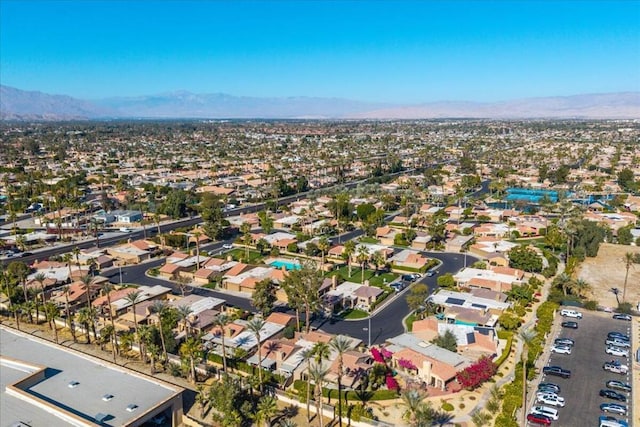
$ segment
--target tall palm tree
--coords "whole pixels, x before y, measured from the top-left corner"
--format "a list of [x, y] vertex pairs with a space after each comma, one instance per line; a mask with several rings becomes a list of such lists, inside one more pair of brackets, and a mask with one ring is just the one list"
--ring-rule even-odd
[[[40, 293], [39, 294], [42, 300], [42, 305], [46, 304], [45, 303], [44, 286], [44, 282], [46, 279], [46, 275], [40, 272], [35, 275], [34, 280], [35, 281], [40, 285], [39, 288]], [[38, 295], [36, 292], [36, 323], [40, 322], [39, 321], [39, 304], [37, 299]]]
[[189, 325], [190, 323], [189, 318], [193, 312], [191, 306], [187, 305], [179, 305], [177, 308], [178, 320], [183, 323], [183, 327], [187, 338], [190, 336]]
[[180, 346], [180, 354], [184, 357], [188, 358], [189, 362], [190, 370], [190, 378], [193, 383], [195, 383], [197, 379], [195, 365], [196, 367], [196, 360], [198, 356], [202, 350], [202, 343], [200, 339], [194, 337], [190, 337]]
[[78, 341], [75, 333], [75, 328], [73, 322], [72, 316], [70, 312], [69, 296], [70, 290], [70, 286], [65, 284], [62, 288], [65, 298], [65, 321], [66, 321], [72, 336], [74, 343]]
[[526, 425], [526, 405], [527, 383], [527, 374], [528, 352], [528, 348], [532, 343], [536, 336], [536, 332], [531, 329], [520, 331], [519, 337], [523, 343], [521, 358], [522, 362], [523, 374], [523, 383], [522, 398], [523, 402], [522, 413], [522, 418], [521, 425]]
[[321, 364], [317, 363], [312, 365], [309, 374], [314, 383], [315, 389], [315, 395], [317, 414], [319, 421], [320, 427], [323, 427], [323, 414], [321, 410], [322, 400], [322, 387], [328, 373], [330, 369], [324, 368]]
[[90, 307], [92, 302], [91, 299], [91, 284], [93, 280], [92, 276], [87, 275], [83, 275], [80, 279], [81, 283], [82, 281], [82, 286], [86, 292], [87, 306]]
[[352, 257], [355, 252], [356, 248], [356, 243], [352, 240], [348, 240], [344, 245], [342, 256], [346, 260], [348, 267], [348, 276], [351, 277], [352, 273], [351, 257]]
[[592, 289], [591, 285], [585, 280], [580, 278], [576, 280], [575, 280], [573, 285], [573, 289], [577, 296], [582, 297], [586, 297]]
[[127, 294], [124, 299], [132, 305], [132, 309], [134, 324], [134, 329], [140, 353], [141, 358], [143, 358], [142, 351], [142, 347], [139, 334], [138, 333], [138, 327], [136, 309], [136, 305], [140, 300], [141, 291], [136, 290]]
[[358, 246], [357, 255], [357, 260], [358, 262], [361, 266], [361, 283], [364, 283], [364, 274], [365, 266], [370, 256], [369, 251], [367, 247], [363, 245]]
[[91, 333], [91, 327], [95, 321], [95, 312], [89, 307], [82, 307], [78, 312], [78, 322], [84, 326], [86, 335], [86, 343], [89, 344], [91, 343], [90, 335]]
[[267, 427], [271, 426], [271, 420], [276, 414], [278, 410], [277, 405], [277, 399], [273, 396], [269, 395], [265, 395], [259, 400], [257, 407], [257, 411], [254, 418], [258, 426], [262, 420]]
[[146, 347], [146, 351], [148, 352], [150, 360], [150, 371], [151, 375], [155, 374], [155, 369], [156, 361], [158, 358], [160, 354], [161, 350], [155, 343], [151, 342]]
[[47, 320], [49, 324], [49, 328], [54, 330], [55, 343], [58, 343], [58, 336], [57, 327], [55, 323], [55, 318], [59, 313], [58, 307], [52, 302], [47, 302], [44, 306], [43, 310]]
[[111, 304], [111, 296], [110, 294], [113, 289], [113, 284], [106, 282], [102, 285], [102, 289], [107, 298], [107, 308], [110, 324], [113, 330], [113, 333], [111, 337], [111, 343], [114, 363], [116, 363], [116, 358], [118, 350], [117, 340], [117, 336], [115, 326]]
[[222, 356], [223, 364], [223, 369], [226, 375], [228, 374], [227, 367], [226, 351], [225, 340], [225, 333], [224, 328], [230, 321], [229, 317], [225, 314], [219, 314], [214, 320], [213, 324], [221, 329]]
[[139, 335], [140, 355], [141, 353], [143, 363], [146, 363], [147, 355], [147, 346], [153, 342], [153, 336], [151, 327], [147, 325], [141, 325], [138, 331]]
[[8, 310], [14, 315], [14, 319], [16, 323], [16, 327], [19, 331], [20, 329], [20, 318], [22, 314], [22, 305], [20, 304], [14, 304], [16, 303], [12, 304], [11, 305]]
[[331, 349], [328, 343], [321, 342], [316, 342], [312, 348], [314, 360], [316, 363], [321, 364], [324, 360], [328, 360], [331, 355]]
[[307, 375], [306, 394], [306, 405], [307, 421], [310, 422], [310, 385], [311, 377], [310, 373], [311, 367], [311, 362], [314, 356], [312, 348], [305, 348], [301, 353], [302, 363], [306, 362], [307, 366], [306, 370], [307, 372], [306, 377]]
[[327, 238], [323, 236], [318, 241], [317, 246], [318, 248], [321, 252], [321, 260], [320, 268], [321, 270], [324, 265], [325, 261], [325, 256], [327, 252], [330, 247], [330, 243], [328, 239]]
[[625, 264], [625, 270], [626, 268], [625, 277], [623, 288], [623, 294], [622, 303], [626, 302], [626, 293], [628, 277], [630, 268], [632, 267], [635, 261], [635, 257], [633, 253], [629, 252], [626, 252], [622, 260]]
[[338, 403], [339, 423], [340, 427], [342, 427], [342, 398], [341, 391], [342, 387], [343, 365], [343, 357], [345, 353], [353, 348], [352, 341], [346, 337], [341, 335], [337, 335], [329, 342], [329, 346], [337, 353], [338, 357]]
[[167, 353], [164, 335], [164, 330], [162, 322], [162, 318], [166, 311], [167, 306], [164, 302], [159, 300], [155, 300], [150, 307], [152, 313], [156, 313], [158, 317], [159, 328], [162, 350], [162, 357], [163, 362], [167, 360]]
[[411, 426], [415, 426], [419, 425], [420, 413], [424, 411], [423, 402], [427, 395], [419, 390], [412, 389], [402, 394], [401, 398], [402, 400], [401, 404], [406, 408], [402, 416], [404, 419], [408, 421]]
[[192, 233], [192, 235], [195, 239], [196, 247], [196, 270], [200, 268], [200, 237], [201, 237], [203, 233], [198, 230], [197, 230]]
[[257, 345], [258, 357], [258, 364], [259, 386], [261, 392], [263, 388], [262, 367], [262, 352], [260, 340], [260, 332], [265, 324], [264, 320], [256, 317], [247, 323], [247, 327], [250, 331], [254, 333]]

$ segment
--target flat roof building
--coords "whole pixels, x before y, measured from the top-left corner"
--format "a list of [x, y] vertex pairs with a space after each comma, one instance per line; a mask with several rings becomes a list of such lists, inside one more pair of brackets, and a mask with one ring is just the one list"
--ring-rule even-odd
[[150, 420], [165, 417], [168, 425], [181, 425], [183, 412], [182, 389], [141, 374], [121, 368], [113, 364], [76, 351], [5, 327], [0, 327], [0, 363], [2, 374], [0, 378], [0, 425], [6, 426], [21, 422], [31, 426], [138, 426]]

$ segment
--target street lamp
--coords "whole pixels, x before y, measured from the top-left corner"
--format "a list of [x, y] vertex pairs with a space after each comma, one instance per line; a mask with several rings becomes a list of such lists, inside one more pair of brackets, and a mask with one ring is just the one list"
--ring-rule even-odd
[[369, 316], [368, 319], [368, 327], [363, 328], [363, 331], [367, 331], [368, 333], [368, 347], [371, 347], [371, 316]]
[[121, 286], [122, 284], [122, 267], [121, 265], [117, 266], [119, 267], [119, 282]]

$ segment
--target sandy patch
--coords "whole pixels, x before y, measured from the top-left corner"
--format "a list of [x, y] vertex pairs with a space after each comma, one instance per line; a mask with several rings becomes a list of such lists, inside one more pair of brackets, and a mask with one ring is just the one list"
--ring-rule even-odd
[[[616, 296], [611, 292], [611, 288], [617, 287], [620, 291], [619, 297], [622, 302], [622, 293], [626, 271], [624, 259], [625, 253], [629, 252], [640, 255], [640, 247], [605, 243], [600, 246], [597, 258], [587, 258], [578, 268], [577, 277], [586, 280], [592, 287], [593, 299], [597, 300], [600, 305], [608, 307], [617, 307]], [[629, 270], [627, 284], [626, 299], [635, 308], [640, 301], [640, 264], [634, 264]]]

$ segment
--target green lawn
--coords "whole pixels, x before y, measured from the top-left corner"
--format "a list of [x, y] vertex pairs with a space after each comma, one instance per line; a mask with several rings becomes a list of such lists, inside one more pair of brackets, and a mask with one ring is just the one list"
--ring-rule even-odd
[[378, 239], [371, 237], [367, 236], [363, 236], [359, 238], [359, 242], [362, 243], [378, 244], [379, 243]]
[[369, 279], [369, 281], [372, 286], [376, 286], [385, 289], [387, 289], [390, 283], [398, 277], [398, 274], [392, 273], [383, 273], [378, 276], [374, 276]]
[[[397, 278], [399, 274], [393, 273], [383, 273], [376, 276], [375, 270], [365, 269], [364, 274], [364, 280], [369, 280], [370, 285], [389, 290], [388, 284]], [[345, 281], [348, 281], [356, 283], [362, 283], [362, 270], [358, 267], [352, 267], [352, 273], [350, 277], [348, 273], [349, 271], [349, 266], [343, 266], [338, 269], [330, 272], [325, 277], [332, 277], [337, 275]]]
[[369, 313], [366, 312], [361, 310], [355, 309], [351, 309], [346, 311], [340, 316], [345, 319], [350, 319], [352, 320], [365, 318], [369, 316]]
[[[217, 257], [225, 259], [228, 256], [232, 256], [233, 260], [238, 261], [241, 257], [246, 264], [247, 260], [244, 259], [247, 251], [243, 248], [235, 248]], [[263, 256], [257, 251], [249, 249], [249, 258], [248, 262], [253, 264], [257, 263], [263, 259]]]
[[413, 323], [416, 319], [416, 315], [417, 314], [413, 313], [406, 318], [405, 323], [406, 326], [408, 331], [411, 332]]

